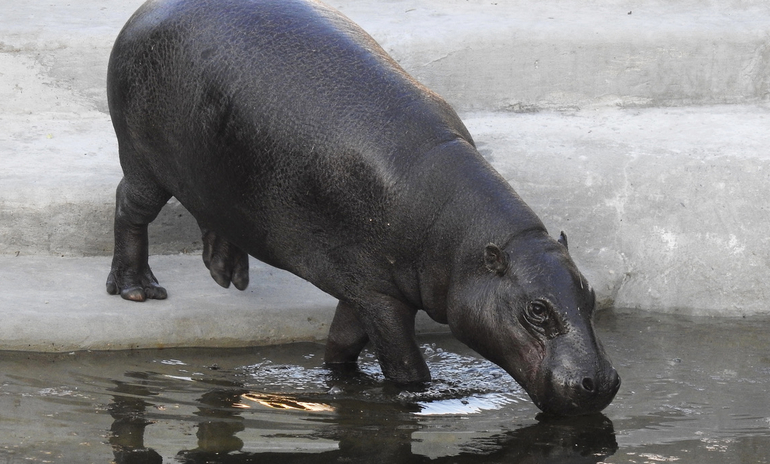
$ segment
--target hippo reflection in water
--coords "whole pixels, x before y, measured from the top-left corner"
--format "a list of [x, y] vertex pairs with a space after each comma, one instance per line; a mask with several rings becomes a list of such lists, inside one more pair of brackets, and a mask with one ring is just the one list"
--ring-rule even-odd
[[167, 296], [148, 266], [147, 227], [172, 195], [193, 214], [203, 233], [205, 263], [218, 284], [244, 289], [248, 283], [248, 255], [304, 278], [339, 300], [329, 335], [325, 358], [328, 364], [354, 364], [362, 348], [371, 341], [385, 377], [399, 383], [427, 382], [431, 375], [415, 341], [414, 318], [420, 308], [439, 323], [447, 323], [456, 337], [515, 377], [542, 411], [566, 415], [599, 412], [611, 402], [621, 383], [592, 328], [595, 294], [570, 258], [565, 237], [553, 240], [538, 217], [478, 152], [467, 129], [445, 101], [410, 77], [370, 36], [334, 9], [312, 0], [160, 0], [147, 2], [132, 16], [116, 40], [108, 68], [108, 99], [124, 176], [117, 189], [114, 256], [107, 283], [108, 292], [130, 300], [161, 299]]
[[[224, 464], [271, 463], [304, 463], [317, 464], [347, 462], [364, 463], [507, 463], [549, 463], [596, 464], [616, 452], [618, 447], [612, 422], [602, 414], [567, 418], [541, 417], [536, 424], [496, 434], [473, 437], [456, 455], [444, 441], [439, 449], [447, 454], [429, 459], [415, 445], [414, 432], [426, 426], [412, 413], [419, 410], [418, 405], [393, 401], [378, 404], [368, 403], [356, 392], [342, 399], [325, 396], [264, 395], [234, 386], [207, 391], [196, 401], [197, 447], [178, 452], [175, 459], [182, 464], [199, 464], [215, 462]], [[162, 464], [164, 458], [152, 447], [162, 444], [145, 438], [145, 428], [154, 422], [145, 418], [151, 406], [143, 400], [149, 395], [159, 395], [152, 387], [135, 383], [116, 382], [117, 386], [109, 409], [114, 421], [111, 428], [110, 440], [117, 464]], [[303, 444], [315, 443], [309, 449], [274, 451], [258, 451], [259, 435], [274, 443], [275, 424], [263, 410], [259, 413], [263, 420], [249, 421], [249, 409], [243, 409], [243, 403], [250, 403], [259, 397], [264, 398], [258, 402], [281, 410], [332, 411], [319, 420], [308, 419], [313, 426], [292, 431], [290, 426], [281, 436], [291, 448], [301, 449]], [[251, 441], [245, 444], [237, 435], [248, 428]], [[179, 437], [174, 439], [189, 446], [194, 443], [188, 433], [187, 441]], [[430, 427], [423, 431], [430, 434]]]

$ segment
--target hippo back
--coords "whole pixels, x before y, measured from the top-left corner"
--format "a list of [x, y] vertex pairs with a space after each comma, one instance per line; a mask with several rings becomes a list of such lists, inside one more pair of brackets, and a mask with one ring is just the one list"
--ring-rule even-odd
[[[110, 61], [108, 76], [108, 102], [121, 149], [121, 162], [126, 176], [150, 176], [185, 206], [205, 228], [219, 231], [253, 256], [316, 282], [316, 276], [329, 275], [329, 268], [315, 268], [329, 250], [346, 245], [346, 252], [359, 255], [383, 246], [378, 237], [400, 233], [392, 228], [403, 209], [405, 179], [432, 161], [426, 158], [434, 147], [457, 140], [467, 144], [483, 172], [491, 170], [472, 148], [472, 138], [449, 104], [410, 77], [370, 36], [342, 15], [320, 3], [290, 0], [232, 1], [227, 0], [149, 1], [131, 18], [118, 37]], [[428, 211], [436, 207], [426, 203], [417, 209]], [[412, 228], [423, 219], [415, 216], [408, 227]], [[446, 203], [443, 198], [431, 198], [429, 202]], [[297, 224], [313, 225], [299, 230]], [[338, 257], [349, 265], [351, 258]], [[412, 256], [416, 250], [401, 250]]]

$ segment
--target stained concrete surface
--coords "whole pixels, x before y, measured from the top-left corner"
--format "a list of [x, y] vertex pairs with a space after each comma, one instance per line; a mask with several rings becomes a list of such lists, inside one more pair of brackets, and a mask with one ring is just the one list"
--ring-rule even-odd
[[[242, 292], [232, 287], [225, 289], [214, 283], [198, 254], [187, 254], [152, 256], [149, 263], [170, 294], [168, 300], [139, 303], [126, 301], [106, 293], [104, 284], [111, 257], [72, 258], [43, 256], [23, 257], [0, 255], [0, 318], [0, 349], [28, 351], [56, 351], [182, 347], [231, 347], [285, 343], [324, 339], [336, 307], [336, 300], [291, 274], [251, 260], [249, 288]], [[420, 332], [439, 332], [447, 330], [421, 313], [417, 326]]]
[[[570, 2], [425, 0], [374, 2], [339, 0], [330, 2], [369, 31], [411, 74], [447, 98], [460, 112], [482, 152], [544, 220], [552, 234], [567, 231], [575, 260], [596, 288], [602, 305], [630, 306], [646, 310], [736, 316], [767, 312], [770, 254], [766, 232], [769, 147], [770, 7], [763, 1], [712, 2], [707, 0]], [[140, 306], [108, 297], [102, 289], [109, 265], [114, 191], [121, 175], [104, 93], [107, 58], [115, 35], [141, 1], [15, 2], [5, 6], [0, 21], [0, 268], [0, 309], [8, 340], [23, 339], [40, 348], [48, 341], [69, 346], [115, 346], [200, 343], [229, 337], [249, 343], [274, 340], [260, 329], [260, 318], [279, 307], [286, 326], [307, 327], [296, 339], [322, 338], [325, 325], [304, 323], [335, 304], [323, 295], [281, 305], [304, 291], [304, 284], [292, 278], [253, 293], [220, 295], [195, 256], [200, 243], [194, 220], [173, 200], [151, 227], [152, 252], [161, 264], [179, 261], [171, 281], [155, 268], [173, 298]], [[202, 336], [175, 324], [193, 314]], [[270, 283], [273, 273], [256, 262], [254, 271]], [[199, 283], [175, 293], [173, 279]], [[147, 339], [134, 338], [147, 327], [157, 328]], [[101, 341], [89, 343], [93, 331], [103, 332]], [[121, 317], [96, 317], [102, 311]], [[136, 332], [124, 329], [138, 323]]]

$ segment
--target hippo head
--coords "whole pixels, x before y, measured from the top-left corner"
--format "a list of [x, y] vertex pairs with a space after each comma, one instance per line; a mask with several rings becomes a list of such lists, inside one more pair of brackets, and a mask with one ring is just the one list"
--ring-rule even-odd
[[612, 400], [620, 387], [620, 379], [596, 336], [592, 321], [595, 304], [595, 294], [569, 256], [566, 238], [563, 233], [558, 242], [542, 231], [514, 239], [503, 248], [491, 243], [479, 252], [477, 264], [468, 280], [454, 286], [448, 309], [448, 322], [455, 336], [477, 352], [505, 369], [527, 392], [537, 406], [544, 412], [559, 415], [572, 415], [594, 413], [604, 409]]

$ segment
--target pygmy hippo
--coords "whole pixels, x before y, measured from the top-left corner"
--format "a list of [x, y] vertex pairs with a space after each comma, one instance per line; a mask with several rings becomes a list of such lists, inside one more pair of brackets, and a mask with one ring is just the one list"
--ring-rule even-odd
[[479, 154], [466, 127], [443, 99], [414, 80], [362, 29], [335, 10], [315, 0], [150, 0], [133, 15], [118, 36], [109, 61], [107, 92], [124, 176], [118, 186], [114, 227], [115, 250], [106, 290], [130, 300], [163, 299], [167, 294], [149, 269], [147, 227], [172, 195], [196, 218], [203, 235], [204, 261], [217, 283], [243, 290], [248, 284], [248, 255], [304, 278], [339, 300], [327, 342], [325, 363], [355, 363], [362, 348], [371, 341], [385, 377], [398, 383], [427, 382], [431, 376], [415, 339], [414, 316], [421, 308], [436, 322], [447, 323], [455, 337], [509, 372], [543, 411], [564, 415], [597, 412], [610, 403], [621, 384], [592, 328], [595, 294], [568, 255], [566, 238], [551, 239], [541, 221], [509, 185]]

